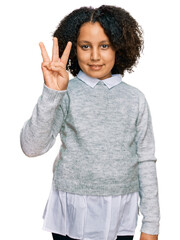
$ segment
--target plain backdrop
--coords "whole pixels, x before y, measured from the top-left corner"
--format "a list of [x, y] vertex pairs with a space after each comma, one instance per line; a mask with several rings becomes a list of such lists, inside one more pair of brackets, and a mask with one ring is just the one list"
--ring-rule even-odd
[[[84, 0], [68, 1], [52, 0], [24, 1], [20, 0], [0, 2], [0, 112], [0, 128], [1, 146], [0, 157], [0, 239], [4, 240], [15, 239], [22, 240], [26, 239], [51, 240], [51, 234], [42, 230], [42, 215], [50, 190], [52, 178], [52, 166], [61, 144], [59, 137], [51, 150], [43, 156], [33, 158], [29, 158], [24, 155], [20, 147], [19, 138], [20, 131], [24, 123], [30, 116], [38, 98], [41, 94], [43, 85], [43, 78], [41, 70], [42, 59], [38, 42], [43, 41], [50, 56], [52, 52], [52, 34], [62, 18], [76, 8], [83, 6], [90, 6], [97, 7], [103, 4], [115, 5], [126, 9], [137, 20], [144, 30], [145, 47], [144, 52], [138, 65], [131, 74], [125, 73], [124, 81], [138, 88], [145, 94], [151, 110], [156, 145], [157, 169], [159, 184], [159, 192], [161, 212], [160, 240], [178, 239], [179, 231], [180, 199], [179, 189], [180, 177], [180, 126], [180, 116], [179, 112], [180, 98], [180, 78], [179, 74], [180, 40], [179, 26], [180, 18], [178, 1], [154, 0], [149, 1], [141, 0]], [[138, 224], [134, 240], [139, 240], [142, 216], [139, 216]]]

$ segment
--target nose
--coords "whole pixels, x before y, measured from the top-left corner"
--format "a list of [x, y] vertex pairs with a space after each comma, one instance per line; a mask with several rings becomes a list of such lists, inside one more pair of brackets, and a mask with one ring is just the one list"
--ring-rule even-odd
[[91, 61], [99, 61], [101, 57], [100, 54], [100, 52], [98, 48], [93, 48], [91, 52]]

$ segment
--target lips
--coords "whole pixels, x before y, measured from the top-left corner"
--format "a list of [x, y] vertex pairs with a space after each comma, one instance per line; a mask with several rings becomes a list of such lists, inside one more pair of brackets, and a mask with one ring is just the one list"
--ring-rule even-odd
[[92, 64], [94, 65], [89, 65], [89, 67], [93, 70], [99, 70], [104, 66], [102, 65], [98, 65]]

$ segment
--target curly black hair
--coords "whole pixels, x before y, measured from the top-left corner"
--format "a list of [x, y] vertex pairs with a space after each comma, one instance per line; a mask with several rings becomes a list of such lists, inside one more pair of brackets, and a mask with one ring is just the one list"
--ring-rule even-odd
[[119, 7], [103, 5], [98, 8], [86, 7], [82, 7], [73, 11], [62, 19], [57, 28], [53, 34], [53, 37], [58, 37], [59, 51], [59, 56], [61, 56], [65, 48], [68, 41], [72, 41], [72, 47], [67, 66], [67, 70], [69, 70], [73, 76], [76, 76], [80, 70], [77, 58], [76, 48], [77, 44], [77, 39], [79, 35], [81, 26], [87, 22], [93, 22], [91, 23], [99, 22], [109, 39], [116, 52], [115, 63], [112, 70], [112, 74], [121, 74], [123, 77], [125, 70], [132, 72], [133, 67], [137, 65], [141, 52], [142, 52], [144, 43], [143, 38], [143, 31], [141, 27], [137, 22], [128, 12], [123, 9]]

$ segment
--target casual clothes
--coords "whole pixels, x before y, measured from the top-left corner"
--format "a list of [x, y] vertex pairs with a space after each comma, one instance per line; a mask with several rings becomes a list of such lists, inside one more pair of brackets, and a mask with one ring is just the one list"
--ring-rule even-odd
[[154, 155], [154, 139], [150, 112], [148, 104], [143, 93], [136, 88], [129, 85], [122, 81], [121, 75], [117, 74], [109, 78], [102, 80], [91, 78], [82, 72], [80, 72], [77, 77], [69, 81], [67, 90], [62, 91], [58, 91], [51, 89], [44, 85], [43, 92], [34, 109], [32, 116], [25, 124], [21, 133], [21, 145], [25, 154], [31, 157], [40, 155], [48, 151], [53, 145], [59, 132], [62, 143], [59, 154], [59, 158], [56, 165], [53, 180], [53, 188], [58, 192], [68, 193], [81, 196], [112, 197], [125, 195], [139, 192], [140, 196], [140, 210], [143, 215], [143, 222], [141, 231], [150, 234], [158, 234], [159, 228], [159, 212], [158, 191], [156, 171], [156, 158]]

